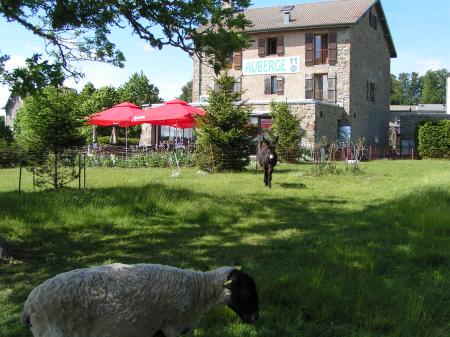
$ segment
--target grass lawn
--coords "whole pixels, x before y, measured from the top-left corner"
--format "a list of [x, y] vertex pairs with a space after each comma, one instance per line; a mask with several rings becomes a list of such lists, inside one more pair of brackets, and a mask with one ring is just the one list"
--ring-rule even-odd
[[244, 325], [228, 308], [214, 310], [203, 318], [194, 336], [249, 336], [370, 337], [374, 336], [423, 337], [450, 337], [450, 161], [378, 161], [363, 164], [364, 174], [315, 177], [308, 175], [309, 165], [282, 165], [276, 168], [273, 179], [274, 187], [270, 190], [263, 186], [262, 174], [249, 173], [198, 176], [196, 169], [183, 169], [180, 178], [170, 178], [170, 169], [87, 169], [87, 190], [68, 189], [57, 191], [32, 192], [28, 172], [24, 184], [26, 192], [19, 196], [16, 191], [18, 170], [0, 170], [0, 234], [22, 248], [35, 249], [34, 256], [0, 265], [0, 337], [31, 336], [19, 323], [19, 313], [30, 290], [48, 278], [62, 271], [113, 262], [132, 263], [160, 263], [206, 271], [224, 265], [239, 265], [255, 278], [260, 295], [261, 319], [255, 326]]

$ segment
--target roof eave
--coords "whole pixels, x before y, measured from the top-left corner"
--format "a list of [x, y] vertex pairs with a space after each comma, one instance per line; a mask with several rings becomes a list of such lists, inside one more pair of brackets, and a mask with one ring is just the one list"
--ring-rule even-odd
[[272, 32], [288, 31], [303, 30], [319, 29], [334, 28], [347, 28], [353, 25], [352, 23], [348, 23], [344, 24], [331, 24], [323, 25], [301, 26], [281, 27], [264, 29], [246, 30], [242, 33], [249, 34], [263, 33]]

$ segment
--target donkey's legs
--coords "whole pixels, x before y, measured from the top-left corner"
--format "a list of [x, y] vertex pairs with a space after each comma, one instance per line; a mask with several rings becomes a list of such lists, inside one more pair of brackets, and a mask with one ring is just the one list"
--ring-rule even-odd
[[273, 169], [272, 165], [269, 164], [268, 167], [268, 176], [267, 181], [268, 179], [268, 184], [269, 188], [271, 188], [272, 176]]
[[264, 165], [263, 169], [264, 173], [264, 183], [266, 187], [268, 184], [268, 170], [267, 165]]

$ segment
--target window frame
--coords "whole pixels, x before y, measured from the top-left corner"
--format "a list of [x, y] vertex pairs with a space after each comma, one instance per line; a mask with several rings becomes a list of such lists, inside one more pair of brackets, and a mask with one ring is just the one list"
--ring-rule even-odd
[[266, 40], [266, 46], [265, 55], [268, 56], [277, 55], [277, 42], [278, 38], [276, 37], [267, 37]]

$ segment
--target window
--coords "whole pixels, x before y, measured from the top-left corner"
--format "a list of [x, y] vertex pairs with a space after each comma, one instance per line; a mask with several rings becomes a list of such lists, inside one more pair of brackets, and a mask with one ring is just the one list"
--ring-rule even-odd
[[328, 75], [326, 74], [315, 74], [314, 77], [314, 99], [317, 100], [322, 101], [326, 101], [328, 97]]
[[278, 76], [270, 76], [265, 78], [264, 85], [264, 93], [265, 95], [269, 95], [274, 94], [283, 95], [284, 91], [284, 77]]
[[278, 37], [260, 38], [259, 38], [257, 43], [258, 47], [258, 55], [259, 57], [263, 57], [271, 55], [276, 55], [280, 56], [284, 55], [284, 36], [276, 36]]
[[328, 34], [316, 34], [318, 35], [314, 35], [314, 64], [324, 64], [328, 63]]
[[277, 85], [277, 77], [275, 76], [271, 76], [271, 82], [270, 80], [271, 85], [270, 90], [270, 94], [274, 94], [277, 93], [278, 86]]
[[336, 64], [337, 60], [337, 31], [329, 31], [326, 33], [318, 34], [314, 34], [310, 32], [305, 33], [305, 66], [312, 66], [322, 64], [328, 64], [332, 65]]
[[266, 55], [273, 55], [277, 54], [277, 39], [276, 37], [274, 38], [267, 38], [266, 49]]

